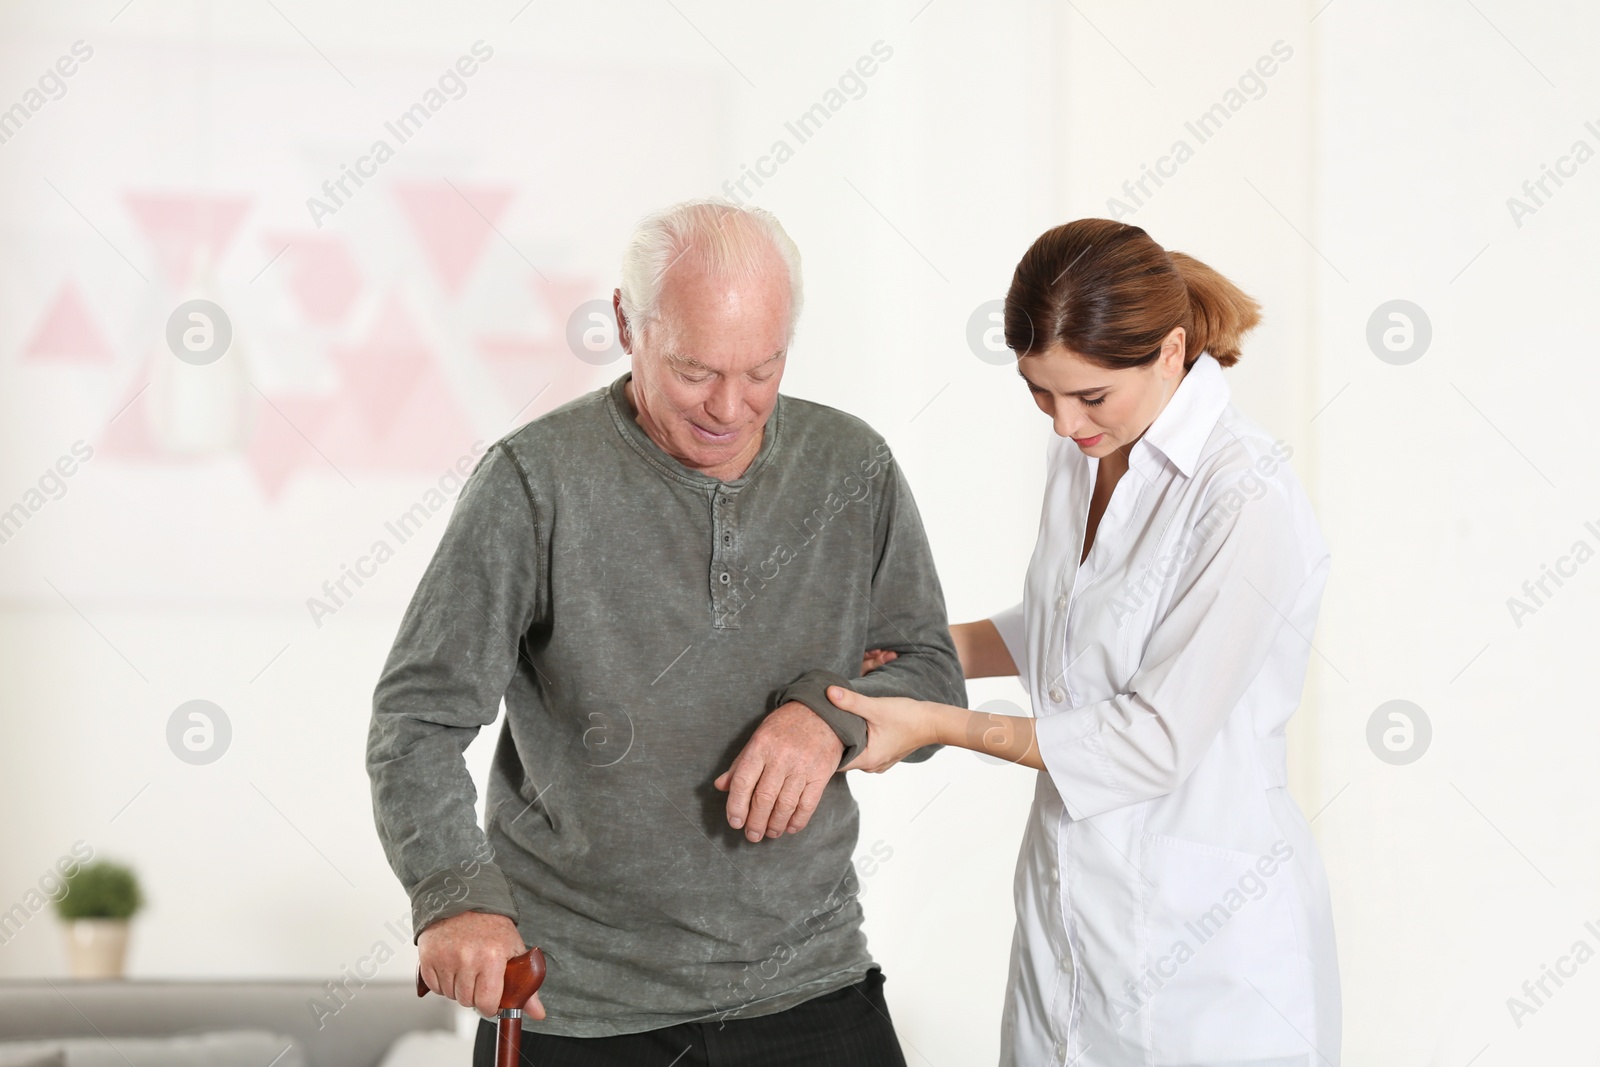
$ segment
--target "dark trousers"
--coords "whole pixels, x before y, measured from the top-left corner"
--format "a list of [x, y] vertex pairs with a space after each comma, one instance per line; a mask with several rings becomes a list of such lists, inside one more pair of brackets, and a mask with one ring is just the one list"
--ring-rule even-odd
[[[785, 1011], [759, 1017], [679, 1024], [656, 1030], [613, 1037], [581, 1038], [547, 1035], [524, 1029], [519, 1067], [869, 1067], [906, 1067], [882, 992], [884, 976], [875, 966], [860, 983], [817, 997]], [[476, 1038], [472, 1067], [495, 1067], [496, 1023], [483, 1019]]]

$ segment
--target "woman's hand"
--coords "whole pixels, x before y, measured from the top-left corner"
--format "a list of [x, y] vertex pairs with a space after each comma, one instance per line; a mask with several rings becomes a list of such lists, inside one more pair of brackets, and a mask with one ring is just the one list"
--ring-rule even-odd
[[838, 708], [858, 715], [868, 722], [868, 745], [843, 770], [862, 770], [881, 773], [914, 751], [931, 744], [960, 747], [1041, 771], [1046, 769], [1036, 742], [1034, 718], [1026, 716], [1007, 716], [901, 697], [868, 697], [838, 686], [829, 686], [825, 695]]
[[860, 673], [863, 676], [880, 667], [898, 658], [898, 653], [890, 650], [871, 649], [864, 654]]
[[898, 697], [868, 697], [838, 686], [830, 686], [825, 694], [835, 706], [860, 716], [869, 723], [868, 744], [843, 770], [864, 770], [879, 774], [919, 748], [938, 742], [940, 715], [948, 709], [936, 703]]

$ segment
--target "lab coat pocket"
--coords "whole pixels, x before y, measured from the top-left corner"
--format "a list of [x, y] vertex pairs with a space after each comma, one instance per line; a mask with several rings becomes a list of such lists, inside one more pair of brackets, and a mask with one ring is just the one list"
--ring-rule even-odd
[[1143, 887], [1140, 970], [1134, 981], [1135, 1011], [1147, 1025], [1156, 1067], [1197, 1064], [1309, 1064], [1314, 1057], [1314, 1016], [1309, 961], [1294, 924], [1295, 886], [1284, 866], [1295, 858], [1292, 847], [1282, 840], [1256, 854], [1146, 832], [1141, 836]]

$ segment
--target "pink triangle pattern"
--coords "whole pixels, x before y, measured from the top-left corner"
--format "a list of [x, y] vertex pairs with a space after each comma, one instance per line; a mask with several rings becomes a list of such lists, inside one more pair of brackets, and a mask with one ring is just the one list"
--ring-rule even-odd
[[[333, 345], [327, 352], [339, 371], [338, 391], [325, 396], [294, 393], [255, 398], [254, 430], [241, 458], [269, 502], [279, 500], [302, 468], [320, 477], [338, 472], [360, 482], [362, 472], [440, 475], [466, 455], [483, 432], [460, 403], [426, 331], [398, 292], [389, 292], [371, 330], [357, 342]], [[566, 323], [574, 308], [600, 294], [587, 279], [557, 278], [552, 281], [528, 278], [544, 313], [524, 331], [475, 338], [476, 352], [524, 423], [619, 373], [622, 367], [595, 368], [578, 360], [566, 349]], [[512, 187], [454, 187], [442, 182], [402, 184], [396, 191], [398, 207], [444, 292], [458, 297], [479, 264], [514, 194]], [[235, 238], [251, 203], [248, 197], [173, 193], [125, 193], [125, 202], [154, 251], [162, 277], [175, 289], [187, 284], [197, 250], [204, 248], [217, 263]], [[305, 323], [329, 329], [344, 327], [368, 283], [343, 237], [290, 229], [261, 234], [260, 239], [269, 256], [286, 247], [284, 287]], [[26, 358], [110, 361], [114, 354], [75, 281], [64, 281], [25, 349]], [[120, 411], [96, 446], [120, 459], [172, 465], [191, 461], [163, 451], [150, 429], [143, 390], [163, 352], [147, 348], [139, 371], [109, 410]]]
[[129, 193], [124, 194], [124, 201], [139, 228], [153, 246], [161, 272], [173, 288], [181, 289], [189, 284], [198, 249], [205, 248], [213, 265], [221, 262], [250, 203], [249, 196], [218, 196], [194, 193]]
[[477, 432], [456, 399], [453, 390], [438, 367], [428, 367], [400, 401], [392, 424], [384, 435], [375, 435], [360, 412], [343, 397], [329, 412], [315, 439], [320, 450], [340, 471], [402, 471], [440, 474], [461, 455], [468, 452]]
[[481, 359], [501, 388], [503, 399], [520, 408], [563, 370], [560, 361], [562, 355], [571, 356], [564, 348], [557, 350], [547, 341], [505, 336], [485, 336], [477, 339], [476, 345]]
[[396, 294], [390, 293], [372, 333], [357, 346], [335, 346], [331, 354], [339, 367], [343, 381], [341, 392], [360, 411], [373, 438], [384, 438], [399, 415], [401, 406], [435, 358], [411, 316]]
[[51, 305], [23, 350], [24, 355], [33, 361], [75, 363], [109, 363], [114, 353], [84, 300], [76, 281], [69, 278], [62, 283]]
[[315, 441], [334, 402], [331, 397], [292, 395], [274, 397], [271, 402], [257, 393], [253, 435], [245, 451], [245, 460], [269, 502], [276, 501], [295, 471], [301, 467], [327, 466], [327, 462], [306, 440]]
[[512, 187], [453, 186], [444, 182], [396, 183], [394, 191], [402, 212], [444, 289], [452, 297], [458, 296], [469, 274], [480, 258], [496, 223], [515, 193]]
[[306, 320], [319, 327], [331, 327], [340, 323], [354, 304], [362, 288], [362, 278], [354, 258], [342, 237], [303, 231], [276, 231], [262, 236], [262, 244], [269, 255], [281, 255], [288, 275], [286, 287], [297, 307]]
[[129, 382], [111, 408], [112, 420], [95, 447], [106, 455], [118, 458], [174, 462], [181, 461], [182, 457], [169, 456], [159, 447], [150, 431], [146, 405], [148, 397], [147, 387], [152, 380], [154, 367], [153, 356], [147, 355], [138, 372]]
[[437, 367], [432, 367], [416, 386], [380, 447], [389, 463], [410, 470], [424, 470], [437, 477], [463, 456], [470, 456], [473, 439], [480, 437], [456, 400], [452, 389]]
[[596, 382], [608, 380], [625, 369], [620, 360], [615, 367], [596, 367], [578, 360], [568, 346], [566, 331], [569, 318], [580, 305], [602, 296], [592, 279], [557, 276], [550, 279], [534, 276], [529, 281], [544, 310], [544, 329], [532, 335], [482, 335], [475, 340], [479, 356], [502, 388], [504, 400], [515, 406], [518, 423], [525, 422], [594, 387]]

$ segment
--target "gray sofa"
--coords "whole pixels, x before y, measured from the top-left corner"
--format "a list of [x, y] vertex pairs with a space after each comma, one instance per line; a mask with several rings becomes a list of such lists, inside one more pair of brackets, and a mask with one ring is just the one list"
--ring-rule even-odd
[[[0, 981], [0, 1043], [44, 1039], [90, 1039], [116, 1053], [116, 1038], [155, 1038], [227, 1031], [250, 1031], [292, 1038], [301, 1049], [306, 1067], [376, 1067], [394, 1041], [410, 1031], [456, 1031], [456, 1004], [436, 996], [418, 998], [412, 982], [370, 981], [349, 995], [335, 1013], [313, 1008], [317, 1003], [341, 1005], [329, 997], [325, 981], [195, 981], [81, 981], [53, 978]], [[117, 1054], [118, 1064], [141, 1058]], [[302, 1059], [298, 1053], [278, 1066]]]

